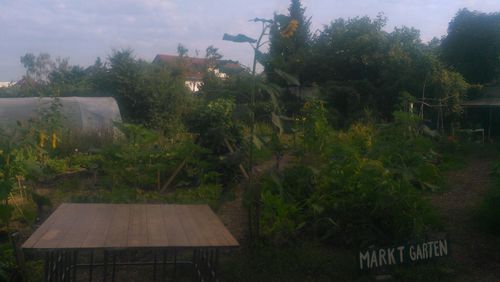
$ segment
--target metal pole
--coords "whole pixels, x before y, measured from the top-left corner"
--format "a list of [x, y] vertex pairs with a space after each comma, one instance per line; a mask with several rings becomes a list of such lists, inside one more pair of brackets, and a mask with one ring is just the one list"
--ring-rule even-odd
[[107, 268], [108, 252], [106, 251], [104, 251], [104, 255], [103, 268], [103, 281], [106, 282], [107, 274]]
[[162, 270], [162, 274], [161, 281], [165, 281], [166, 277], [166, 266], [168, 255], [167, 250], [164, 250], [163, 255]]
[[488, 136], [489, 141], [491, 136], [491, 131], [492, 115], [492, 109], [490, 106], [489, 111], [489, 121]]
[[153, 251], [154, 253], [153, 271], [153, 281], [156, 281], [156, 277], [157, 261], [157, 252], [155, 251]]
[[74, 281], [76, 281], [76, 273], [77, 263], [78, 251], [75, 250], [73, 253], [73, 274], [72, 276]]
[[112, 264], [113, 262], [112, 269], [112, 280], [113, 282], [115, 281], [116, 265], [116, 254], [117, 253], [113, 252], [112, 257]]
[[173, 263], [174, 261], [173, 277], [173, 281], [176, 281], [176, 276], [177, 260], [177, 250], [174, 250], [174, 259]]
[[93, 281], [92, 280], [93, 272], [93, 259], [94, 253], [92, 249], [90, 253], [89, 271], [89, 282]]

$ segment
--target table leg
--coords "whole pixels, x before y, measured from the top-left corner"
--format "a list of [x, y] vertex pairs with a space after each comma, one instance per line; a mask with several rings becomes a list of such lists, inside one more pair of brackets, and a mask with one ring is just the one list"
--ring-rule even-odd
[[113, 264], [112, 267], [112, 280], [113, 282], [115, 281], [116, 265], [116, 254], [117, 253], [113, 252], [112, 259]]
[[174, 261], [173, 270], [173, 281], [176, 281], [177, 260], [177, 250], [174, 250], [174, 258], [173, 263]]
[[73, 270], [72, 276], [74, 281], [76, 281], [76, 271], [77, 265], [78, 251], [75, 250], [73, 253], [73, 260], [72, 264]]
[[44, 277], [44, 281], [47, 282], [49, 281], [50, 269], [50, 254], [48, 251], [45, 255], [45, 264]]
[[166, 267], [168, 256], [168, 254], [167, 250], [164, 250], [163, 252], [162, 269], [161, 281], [165, 281], [166, 279]]
[[107, 280], [107, 268], [108, 252], [106, 251], [104, 251], [103, 269], [103, 281], [106, 282]]
[[93, 263], [94, 253], [92, 249], [90, 253], [89, 271], [89, 282], [93, 281], [92, 280], [93, 272]]
[[156, 281], [156, 277], [157, 261], [157, 252], [155, 251], [153, 251], [154, 253], [153, 269], [153, 281]]

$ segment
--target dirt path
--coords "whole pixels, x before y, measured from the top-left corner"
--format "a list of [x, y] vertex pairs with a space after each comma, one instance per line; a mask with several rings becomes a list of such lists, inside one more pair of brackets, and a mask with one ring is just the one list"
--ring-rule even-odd
[[[235, 196], [234, 200], [226, 202], [222, 205], [218, 211], [219, 218], [240, 243], [244, 242], [247, 233], [248, 219], [247, 209], [243, 205], [243, 198], [244, 190], [243, 184], [238, 184], [235, 189]], [[264, 173], [276, 167], [276, 161], [274, 157], [273, 159], [265, 162], [254, 167], [254, 174], [257, 178]], [[292, 156], [286, 155], [280, 160], [279, 169], [280, 171], [289, 165], [290, 161], [292, 160]]]
[[484, 198], [486, 192], [493, 184], [492, 176], [490, 175], [492, 164], [491, 158], [485, 157], [477, 157], [469, 160], [465, 168], [446, 173], [446, 178], [449, 186], [449, 190], [442, 194], [431, 196], [431, 203], [435, 206], [443, 221], [445, 230], [450, 238], [450, 245], [452, 258], [456, 265], [456, 271], [459, 281], [499, 281], [500, 277], [500, 255], [495, 247], [496, 243], [494, 237], [484, 233], [477, 229], [473, 222], [473, 215], [474, 209]]

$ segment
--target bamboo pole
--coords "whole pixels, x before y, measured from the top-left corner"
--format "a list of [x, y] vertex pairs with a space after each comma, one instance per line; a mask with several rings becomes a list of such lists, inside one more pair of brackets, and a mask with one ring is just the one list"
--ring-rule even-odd
[[[246, 179], [247, 180], [249, 180], [249, 176], [243, 165], [240, 162], [239, 167], [239, 168], [241, 172]], [[224, 142], [226, 146], [230, 152], [230, 153], [234, 153], [235, 151], [234, 149], [226, 138], [224, 138]]]
[[187, 159], [184, 159], [181, 163], [176, 169], [174, 172], [170, 177], [163, 187], [161, 188], [160, 192], [162, 193], [168, 189], [168, 188], [172, 183], [185, 165], [186, 165]]

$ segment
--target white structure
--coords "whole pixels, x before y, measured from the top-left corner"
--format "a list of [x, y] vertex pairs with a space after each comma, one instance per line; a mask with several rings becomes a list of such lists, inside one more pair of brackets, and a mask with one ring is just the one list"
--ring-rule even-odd
[[0, 82], [0, 88], [4, 88], [9, 87], [15, 85], [15, 82]]
[[[121, 122], [121, 116], [119, 108], [114, 98], [110, 97], [63, 97], [58, 98], [61, 105], [60, 111], [63, 117], [63, 124], [70, 129], [78, 131], [92, 131], [109, 130], [113, 129], [113, 121]], [[30, 97], [28, 98], [0, 98], [0, 127], [7, 127], [15, 125], [17, 121], [27, 121], [37, 117], [41, 110], [48, 110], [54, 101], [54, 98], [42, 98]]]
[[[203, 58], [184, 57], [183, 59], [185, 64], [187, 68], [187, 72], [185, 75], [185, 84], [191, 92], [198, 92], [203, 83], [203, 78], [205, 70], [207, 70], [214, 73], [218, 78], [226, 79], [229, 75], [217, 68], [207, 68], [207, 59]], [[167, 65], [175, 65], [179, 63], [180, 56], [161, 54], [159, 54], [154, 58], [153, 63], [163, 63]], [[217, 65], [225, 69], [235, 71], [237, 72], [245, 69], [237, 62], [234, 62], [229, 60], [217, 60]]]

